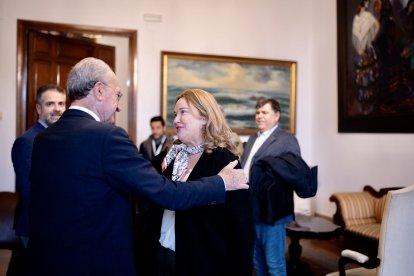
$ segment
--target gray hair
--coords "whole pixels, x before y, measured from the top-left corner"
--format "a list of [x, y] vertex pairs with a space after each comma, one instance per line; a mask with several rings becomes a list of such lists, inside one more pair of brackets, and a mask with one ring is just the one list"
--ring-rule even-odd
[[104, 83], [109, 82], [110, 78], [115, 74], [108, 64], [101, 60], [92, 57], [88, 57], [81, 60], [73, 67], [69, 73], [67, 82], [67, 86], [68, 94], [70, 101], [78, 100], [83, 98], [87, 96], [92, 89], [96, 83], [100, 81]]

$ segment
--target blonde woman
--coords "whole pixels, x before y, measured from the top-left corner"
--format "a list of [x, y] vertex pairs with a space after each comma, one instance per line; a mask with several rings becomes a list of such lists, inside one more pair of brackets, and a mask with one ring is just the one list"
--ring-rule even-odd
[[[157, 272], [151, 271], [149, 275], [211, 276], [228, 275], [252, 275], [253, 235], [253, 229], [249, 190], [226, 193], [226, 203], [195, 208], [183, 211], [160, 210], [155, 216], [157, 237], [157, 261], [153, 267]], [[232, 138], [232, 132], [225, 120], [224, 115], [213, 96], [209, 93], [200, 89], [192, 89], [183, 91], [176, 99], [174, 113], [174, 124], [178, 138], [170, 149], [162, 155], [157, 157], [154, 164], [161, 171], [163, 175], [174, 180], [186, 181], [216, 174], [230, 161], [237, 159], [238, 152]]]

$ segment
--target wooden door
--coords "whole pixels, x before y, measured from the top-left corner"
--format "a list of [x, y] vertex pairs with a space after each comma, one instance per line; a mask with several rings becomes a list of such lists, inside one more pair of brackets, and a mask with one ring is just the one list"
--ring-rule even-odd
[[[78, 61], [86, 57], [95, 57], [104, 60], [115, 72], [115, 47], [95, 43], [91, 40], [71, 38], [48, 34], [35, 31], [30, 31], [28, 39], [27, 96], [26, 103], [27, 116], [26, 121], [26, 129], [30, 128], [37, 120], [37, 115], [35, 107], [36, 103], [36, 91], [39, 86], [49, 83], [55, 83], [66, 89], [67, 77], [70, 70]], [[67, 106], [70, 104], [67, 101]]]

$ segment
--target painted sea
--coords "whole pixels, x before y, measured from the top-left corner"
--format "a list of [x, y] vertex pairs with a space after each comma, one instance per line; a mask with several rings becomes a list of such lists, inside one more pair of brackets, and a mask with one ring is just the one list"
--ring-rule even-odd
[[[211, 93], [222, 107], [225, 113], [226, 118], [229, 125], [232, 129], [252, 130], [256, 129], [255, 118], [255, 107], [257, 100], [262, 97], [269, 98], [273, 98], [278, 100], [281, 106], [282, 113], [280, 125], [283, 129], [289, 129], [290, 115], [290, 98], [289, 94], [272, 91], [257, 91], [237, 89], [221, 88], [214, 88], [210, 87], [206, 88], [200, 87], [195, 87], [203, 89]], [[168, 85], [167, 112], [167, 128], [173, 128], [173, 112], [175, 99], [181, 92], [191, 87], [185, 86], [180, 86]]]

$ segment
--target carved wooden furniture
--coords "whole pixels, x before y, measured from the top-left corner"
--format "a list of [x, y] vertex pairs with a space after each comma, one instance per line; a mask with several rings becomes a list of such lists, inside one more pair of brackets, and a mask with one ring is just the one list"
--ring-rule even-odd
[[[414, 252], [414, 248], [412, 245], [412, 234], [414, 231], [414, 185], [394, 191], [390, 191], [386, 196], [385, 207], [380, 233], [378, 255], [374, 257], [369, 257], [354, 251], [348, 250], [343, 250], [338, 265], [340, 272], [327, 274], [330, 276], [343, 275], [356, 275], [354, 276], [371, 275], [384, 276], [388, 275], [409, 276], [413, 275], [414, 267], [414, 263], [412, 259]], [[344, 267], [349, 263], [357, 264], [362, 267], [346, 270]]]
[[395, 187], [383, 188], [377, 191], [370, 186], [365, 186], [361, 192], [340, 192], [332, 194], [330, 201], [334, 202], [337, 208], [333, 218], [334, 223], [341, 226], [344, 242], [347, 247], [364, 253], [371, 256], [376, 256], [378, 247], [378, 243], [382, 219], [385, 203], [385, 196], [388, 191], [403, 188], [401, 187]]

